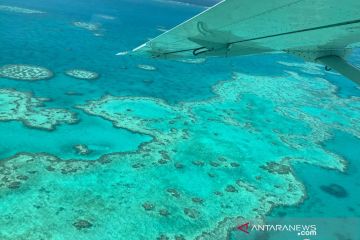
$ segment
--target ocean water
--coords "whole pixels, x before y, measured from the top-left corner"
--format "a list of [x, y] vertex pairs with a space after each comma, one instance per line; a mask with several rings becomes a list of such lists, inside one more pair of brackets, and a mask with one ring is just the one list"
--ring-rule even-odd
[[[195, 61], [156, 60], [140, 57], [120, 56], [115, 53], [129, 50], [202, 11], [215, 1], [197, 1], [105, 0], [78, 1], [30, 0], [0, 0], [0, 70], [10, 64], [39, 66], [50, 70], [54, 74], [47, 79], [30, 81], [18, 80], [0, 74], [0, 239], [47, 239], [107, 239], [243, 239], [236, 228], [239, 224], [257, 219], [280, 218], [360, 218], [359, 150], [360, 146], [360, 90], [354, 83], [334, 72], [326, 72], [323, 67], [285, 54], [260, 55], [234, 58], [213, 58]], [[95, 72], [100, 76], [93, 80], [70, 77], [65, 71], [79, 69]], [[360, 65], [359, 50], [348, 58], [356, 65]]]

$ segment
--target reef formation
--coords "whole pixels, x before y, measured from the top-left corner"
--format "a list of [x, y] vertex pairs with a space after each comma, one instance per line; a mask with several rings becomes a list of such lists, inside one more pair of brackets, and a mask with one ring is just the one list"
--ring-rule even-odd
[[69, 70], [65, 72], [65, 74], [74, 78], [88, 80], [94, 80], [100, 77], [98, 73], [86, 70], [78, 69], [72, 69], [74, 70]]
[[[83, 29], [87, 30], [93, 33], [94, 36], [98, 37], [102, 37], [104, 34], [105, 30], [101, 28], [102, 24], [99, 22], [80, 22], [76, 21], [78, 22], [73, 22], [73, 26]], [[95, 16], [97, 16], [96, 14]]]
[[[305, 188], [292, 171], [292, 164], [303, 162], [321, 167], [342, 171], [346, 171], [346, 162], [342, 157], [324, 149], [321, 143], [331, 137], [331, 130], [338, 129], [360, 137], [359, 99], [355, 97], [345, 99], [337, 97], [337, 88], [322, 78], [308, 78], [293, 72], [287, 72], [281, 77], [263, 77], [234, 73], [231, 80], [221, 82], [213, 87], [215, 97], [202, 101], [170, 104], [161, 99], [146, 97], [125, 97], [107, 96], [76, 107], [88, 113], [112, 122], [115, 127], [122, 128], [152, 137], [152, 141], [143, 144], [134, 152], [108, 154], [95, 161], [63, 161], [60, 156], [21, 153], [11, 158], [2, 161], [0, 165], [0, 191], [9, 198], [18, 191], [22, 192], [23, 203], [21, 207], [8, 207], [0, 203], [2, 214], [0, 225], [4, 227], [1, 238], [7, 240], [14, 236], [30, 239], [53, 238], [60, 235], [64, 238], [93, 239], [109, 238], [114, 239], [226, 239], [230, 231], [245, 219], [261, 219], [275, 206], [300, 204], [306, 196]], [[9, 227], [16, 225], [20, 233]], [[40, 223], [32, 219], [47, 219]], [[61, 228], [61, 233], [52, 230]]]
[[48, 79], [52, 78], [53, 77], [53, 73], [49, 70], [43, 67], [37, 66], [18, 64], [14, 64], [10, 65], [6, 65], [1, 67], [0, 70], [0, 77], [1, 77], [18, 80], [33, 81]]
[[79, 28], [85, 29], [91, 31], [95, 31], [99, 30], [100, 27], [99, 24], [94, 23], [82, 22], [73, 22], [73, 25]]
[[192, 59], [185, 59], [177, 60], [180, 62], [192, 64], [201, 64], [207, 61], [206, 60], [205, 58], [194, 58]]
[[137, 66], [140, 70], [141, 69], [149, 71], [153, 71], [157, 70], [156, 67], [149, 65], [144, 64], [140, 64]]
[[46, 12], [31, 9], [19, 7], [6, 5], [0, 5], [0, 11], [4, 11], [16, 13], [29, 14], [42, 14]]
[[35, 98], [29, 93], [20, 92], [15, 90], [9, 89], [0, 89], [0, 121], [21, 121], [27, 126], [40, 129], [47, 130], [54, 130], [57, 125], [63, 123], [69, 124], [78, 122], [78, 120], [75, 114], [68, 111], [64, 109], [48, 108], [43, 106], [43, 102], [49, 99]]

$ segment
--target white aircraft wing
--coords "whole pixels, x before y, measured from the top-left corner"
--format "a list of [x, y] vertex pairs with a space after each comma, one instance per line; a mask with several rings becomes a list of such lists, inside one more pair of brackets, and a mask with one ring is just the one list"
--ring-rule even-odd
[[[229, 56], [244, 55], [268, 52], [283, 51], [300, 56], [309, 61], [315, 61], [326, 62], [339, 71], [343, 70], [336, 59], [326, 59], [330, 56], [336, 56], [342, 59], [354, 46], [360, 42], [360, 0], [232, 0], [224, 0], [211, 8], [138, 47], [131, 52], [135, 55], [148, 55], [155, 58], [179, 58], [215, 56]], [[355, 81], [360, 81], [360, 76]], [[334, 60], [337, 64], [331, 64]], [[343, 71], [343, 75], [349, 75]]]

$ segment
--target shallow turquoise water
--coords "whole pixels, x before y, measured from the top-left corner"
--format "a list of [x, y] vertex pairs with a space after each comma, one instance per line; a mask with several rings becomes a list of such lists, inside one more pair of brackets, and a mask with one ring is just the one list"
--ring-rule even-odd
[[[127, 1], [64, 1], [20, 0], [12, 1], [0, 0], [0, 5], [8, 5], [44, 11], [44, 14], [25, 14], [0, 10], [0, 67], [7, 64], [28, 64], [46, 67], [55, 73], [52, 79], [31, 82], [0, 78], [0, 88], [20, 92], [31, 92], [33, 97], [50, 98], [42, 104], [45, 109], [60, 108], [77, 114], [77, 122], [72, 124], [63, 123], [55, 124], [53, 132], [24, 125], [23, 119], [0, 121], [0, 222], [0, 239], [167, 239], [161, 237], [193, 239], [205, 232], [219, 232], [211, 236], [222, 236], [243, 221], [268, 215], [278, 217], [360, 217], [359, 146], [359, 89], [355, 84], [339, 75], [323, 71], [322, 67], [306, 64], [301, 60], [285, 54], [263, 55], [238, 58], [215, 58], [196, 64], [114, 55], [119, 52], [131, 49], [203, 10], [203, 6], [190, 6], [145, 0]], [[101, 74], [98, 80], [80, 80], [64, 75], [68, 69], [86, 69]], [[265, 170], [268, 163], [275, 162], [293, 166], [294, 175], [271, 174]], [[335, 183], [343, 187], [346, 192], [346, 197], [335, 197], [321, 188]], [[84, 144], [92, 151], [82, 156], [73, 149], [76, 144]], [[90, 30], [74, 26], [74, 22], [84, 22], [97, 25], [98, 30]], [[138, 68], [139, 63], [156, 66], [155, 72]], [[235, 81], [233, 89], [220, 83], [231, 79]], [[155, 203], [155, 209], [144, 210], [144, 202]], [[350, 59], [357, 65], [360, 61], [357, 51]], [[346, 172], [340, 172], [343, 163], [339, 159], [348, 161]], [[109, 104], [102, 104], [100, 100], [107, 96], [113, 101]], [[280, 206], [270, 211], [274, 202], [291, 206]], [[301, 205], [303, 191], [304, 183], [307, 197]], [[79, 220], [87, 220], [92, 226], [83, 223], [79, 228]], [[289, 182], [293, 191], [285, 189]], [[145, 99], [143, 105], [137, 97]], [[136, 103], [127, 104], [128, 99]]]
[[[59, 126], [56, 130], [52, 131], [33, 129], [29, 128], [18, 122], [9, 122], [0, 124], [0, 130], [3, 141], [0, 142], [0, 156], [2, 159], [10, 157], [20, 152], [41, 153], [47, 153], [59, 156], [64, 159], [95, 160], [106, 154], [117, 152], [123, 152], [134, 151], [138, 148], [140, 144], [151, 140], [150, 137], [130, 132], [123, 129], [114, 128], [111, 123], [107, 122], [95, 117], [90, 117], [82, 117], [80, 122], [72, 125]], [[86, 157], [79, 155], [73, 147], [79, 144], [84, 144], [88, 146], [91, 151]]]

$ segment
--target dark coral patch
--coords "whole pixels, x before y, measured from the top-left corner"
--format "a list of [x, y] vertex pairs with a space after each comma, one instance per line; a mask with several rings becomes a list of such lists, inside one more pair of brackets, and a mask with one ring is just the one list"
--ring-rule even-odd
[[10, 182], [10, 183], [7, 187], [11, 189], [16, 189], [20, 187], [21, 183], [22, 182], [16, 181], [12, 181], [14, 182]]
[[184, 213], [189, 217], [193, 219], [198, 218], [200, 214], [200, 212], [195, 209], [188, 208], [184, 208]]
[[161, 209], [160, 211], [159, 209], [159, 214], [162, 216], [166, 217], [170, 215], [170, 212], [166, 209]]
[[136, 163], [132, 165], [132, 168], [139, 169], [137, 168], [141, 168], [145, 166], [145, 164], [141, 163]]
[[28, 179], [29, 177], [25, 175], [18, 175], [16, 178], [19, 180], [24, 180], [24, 181]]
[[273, 162], [269, 162], [265, 165], [261, 166], [261, 168], [271, 173], [280, 174], [289, 174], [291, 173], [291, 169], [290, 167], [279, 163]]
[[210, 165], [214, 167], [219, 167], [220, 165], [220, 163], [214, 161], [210, 161]]
[[324, 185], [320, 186], [320, 189], [325, 192], [338, 198], [343, 198], [347, 197], [348, 194], [346, 190], [341, 186], [337, 184], [332, 184], [328, 185]]
[[94, 225], [90, 222], [86, 220], [80, 219], [78, 220], [74, 223], [73, 222], [73, 226], [79, 230], [90, 228]]
[[216, 177], [217, 175], [213, 173], [208, 173], [208, 176], [212, 178]]
[[180, 196], [180, 195], [179, 191], [174, 188], [168, 188], [166, 191], [172, 196], [176, 198], [179, 198]]
[[214, 194], [219, 196], [223, 196], [223, 193], [219, 191], [215, 191]]
[[157, 240], [169, 240], [170, 238], [164, 234], [161, 234], [158, 238], [157, 236]]
[[238, 190], [232, 185], [228, 185], [225, 190], [226, 192], [230, 192], [235, 193], [233, 192], [238, 192]]
[[175, 165], [175, 168], [179, 169], [183, 169], [184, 167], [185, 166], [181, 163], [175, 163], [174, 167]]
[[194, 197], [193, 199], [192, 197], [192, 202], [200, 204], [201, 204], [205, 201], [203, 199], [198, 197]]
[[240, 165], [240, 164], [235, 162], [232, 162], [231, 161], [230, 166], [236, 168], [234, 167], [239, 167]]
[[47, 166], [46, 169], [48, 171], [55, 171], [55, 168], [51, 166]]
[[155, 209], [155, 204], [148, 202], [146, 202], [142, 204], [143, 208], [147, 211], [150, 211]]
[[176, 235], [175, 238], [175, 240], [185, 240], [185, 238], [181, 233], [180, 235]]
[[158, 163], [164, 165], [162, 164], [167, 164], [168, 162], [168, 160], [161, 158], [163, 159], [158, 160]]
[[205, 162], [200, 160], [196, 160], [191, 162], [196, 166], [204, 166], [205, 164]]

